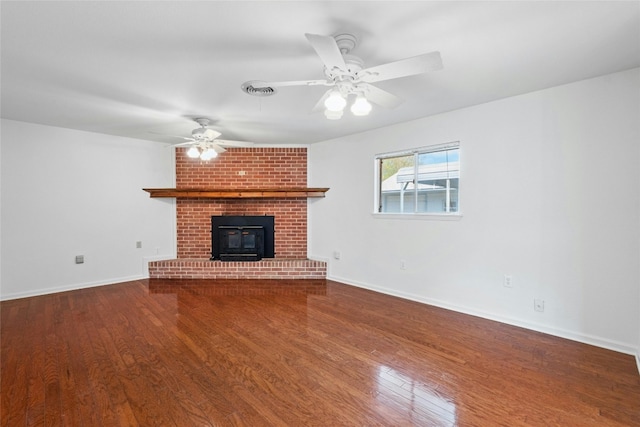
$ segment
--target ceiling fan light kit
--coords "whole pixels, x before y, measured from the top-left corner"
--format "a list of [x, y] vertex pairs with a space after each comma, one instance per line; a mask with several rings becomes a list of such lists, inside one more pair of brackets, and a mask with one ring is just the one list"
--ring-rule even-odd
[[204, 161], [207, 161], [217, 157], [218, 155], [215, 149], [211, 148], [199, 148], [196, 146], [191, 146], [187, 152], [187, 156], [194, 159], [199, 158]]
[[251, 142], [216, 139], [222, 134], [208, 127], [211, 120], [205, 117], [193, 119], [200, 127], [192, 130], [191, 137], [175, 136], [189, 141], [169, 146], [174, 147], [190, 146], [186, 153], [189, 158], [198, 159], [204, 161], [208, 161], [213, 159], [227, 150], [223, 147], [246, 147], [254, 144]]
[[415, 75], [442, 69], [442, 62], [439, 52], [432, 52], [364, 69], [364, 62], [349, 52], [356, 46], [357, 38], [351, 34], [340, 34], [333, 37], [305, 33], [307, 39], [317, 53], [324, 65], [325, 80], [269, 82], [254, 80], [246, 82], [241, 86], [242, 90], [249, 95], [258, 96], [273, 95], [276, 91], [275, 87], [290, 86], [305, 86], [322, 85], [331, 87], [320, 99], [312, 111], [320, 111], [324, 106], [324, 114], [327, 119], [334, 120], [340, 119], [351, 95], [355, 95], [355, 100], [350, 109], [355, 116], [367, 116], [372, 109], [372, 103], [388, 108], [394, 108], [402, 103], [402, 99], [371, 84], [377, 82]]

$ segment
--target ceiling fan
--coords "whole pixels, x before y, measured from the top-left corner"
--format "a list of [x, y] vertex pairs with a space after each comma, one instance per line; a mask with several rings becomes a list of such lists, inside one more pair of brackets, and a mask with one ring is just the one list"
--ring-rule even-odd
[[171, 147], [191, 146], [187, 152], [187, 155], [192, 158], [199, 158], [202, 160], [211, 160], [227, 150], [223, 147], [244, 147], [254, 145], [250, 142], [217, 139], [221, 133], [207, 127], [211, 120], [207, 118], [197, 118], [193, 120], [201, 126], [193, 130], [191, 137], [175, 136], [189, 141], [171, 145]]
[[367, 115], [372, 108], [369, 101], [387, 108], [396, 108], [404, 100], [371, 84], [382, 81], [400, 78], [443, 69], [440, 53], [436, 51], [364, 69], [364, 63], [359, 57], [349, 54], [356, 44], [356, 37], [351, 34], [340, 34], [333, 37], [306, 33], [306, 37], [324, 64], [325, 79], [321, 80], [288, 81], [276, 82], [252, 81], [243, 83], [242, 90], [257, 97], [275, 93], [274, 87], [295, 86], [307, 86], [322, 85], [331, 87], [320, 99], [312, 111], [319, 111], [325, 108], [325, 116], [330, 119], [341, 119], [348, 97], [353, 94], [356, 98], [351, 108], [352, 113], [356, 115]]

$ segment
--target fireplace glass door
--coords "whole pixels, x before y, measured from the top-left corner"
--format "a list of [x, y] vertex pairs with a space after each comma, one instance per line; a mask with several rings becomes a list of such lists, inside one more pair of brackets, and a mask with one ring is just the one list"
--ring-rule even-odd
[[228, 261], [256, 261], [261, 259], [264, 255], [264, 227], [260, 226], [219, 226], [219, 235], [220, 259]]
[[211, 233], [212, 253], [211, 260], [231, 260], [236, 261], [243, 260], [252, 261], [264, 258], [275, 258], [274, 231], [274, 216], [252, 216], [222, 215], [211, 217]]

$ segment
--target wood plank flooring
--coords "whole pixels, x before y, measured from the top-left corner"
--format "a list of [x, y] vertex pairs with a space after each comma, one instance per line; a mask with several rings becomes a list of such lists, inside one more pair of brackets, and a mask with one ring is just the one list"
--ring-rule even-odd
[[468, 426], [640, 426], [640, 379], [634, 357], [329, 281], [157, 280], [153, 279], [1, 302], [1, 426]]

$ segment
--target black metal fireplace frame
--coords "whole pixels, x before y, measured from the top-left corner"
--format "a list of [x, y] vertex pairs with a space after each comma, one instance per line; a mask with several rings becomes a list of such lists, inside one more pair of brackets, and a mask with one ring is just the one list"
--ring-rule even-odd
[[212, 252], [211, 260], [221, 260], [220, 243], [220, 227], [232, 226], [243, 227], [260, 226], [264, 228], [263, 246], [264, 250], [263, 258], [275, 258], [274, 244], [275, 222], [274, 216], [247, 216], [227, 215], [211, 216], [211, 236]]

